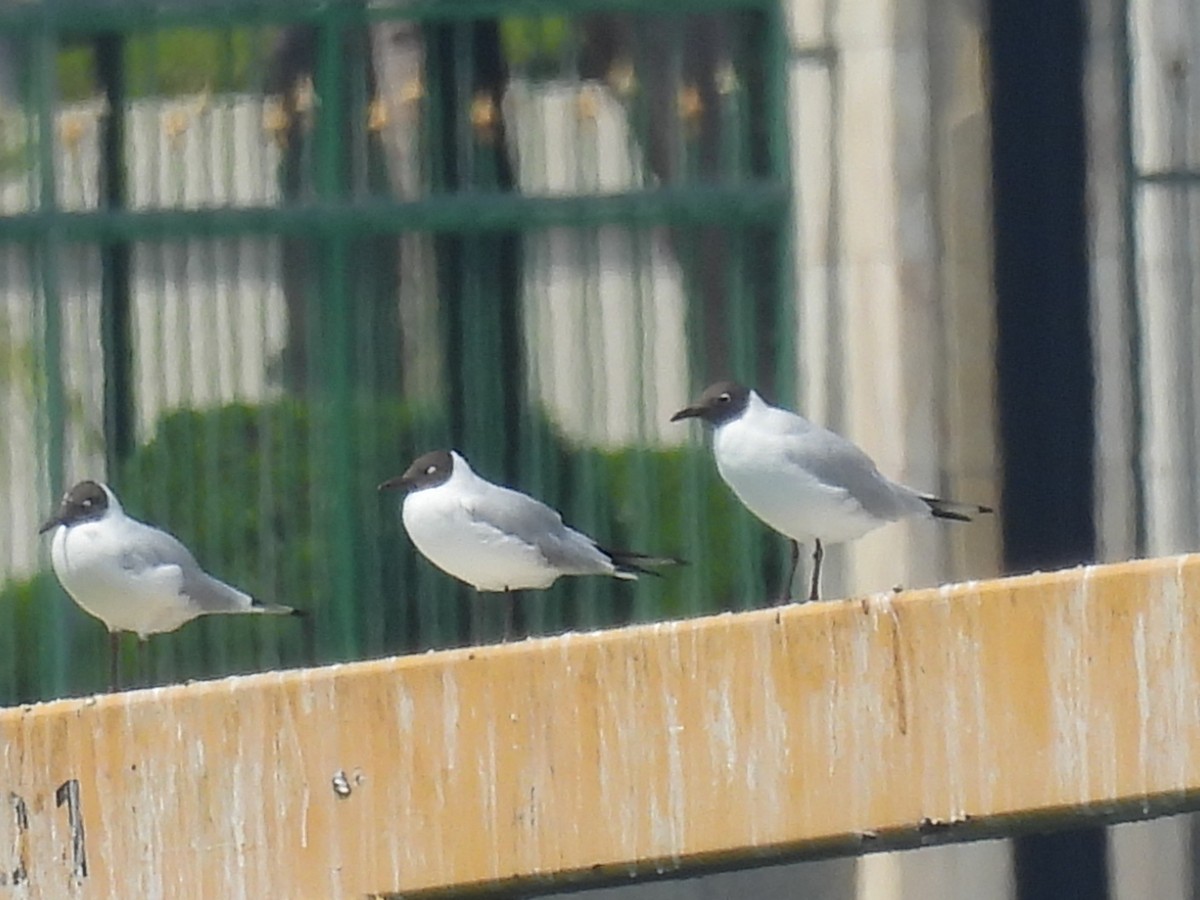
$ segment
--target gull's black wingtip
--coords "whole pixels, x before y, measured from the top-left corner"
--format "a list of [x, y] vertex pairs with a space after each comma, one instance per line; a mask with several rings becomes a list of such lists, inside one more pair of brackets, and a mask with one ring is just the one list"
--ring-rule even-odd
[[603, 547], [599, 548], [608, 556], [619, 572], [629, 575], [636, 575], [645, 574], [657, 577], [662, 577], [662, 573], [650, 567], [665, 567], [681, 565], [688, 565], [687, 561], [677, 557], [645, 554], [633, 551], [612, 550]]
[[937, 518], [955, 521], [970, 522], [978, 515], [994, 513], [993, 508], [988, 506], [947, 500], [931, 496], [922, 496], [921, 498], [929, 507], [932, 515]]
[[260, 613], [277, 615], [305, 619], [309, 617], [310, 613], [306, 610], [299, 609], [280, 604], [267, 603], [256, 597], [251, 597], [251, 611]]

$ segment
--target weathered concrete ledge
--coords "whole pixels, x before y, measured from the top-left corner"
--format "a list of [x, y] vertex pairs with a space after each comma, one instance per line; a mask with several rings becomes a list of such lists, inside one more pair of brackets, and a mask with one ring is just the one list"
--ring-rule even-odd
[[747, 863], [779, 855], [874, 849], [1044, 825], [1059, 818], [1138, 818], [1191, 807], [1200, 796], [1200, 556], [1188, 556], [647, 626], [43, 704], [0, 713], [0, 882], [26, 897], [340, 897], [469, 889], [508, 881], [608, 877], [679, 867]]

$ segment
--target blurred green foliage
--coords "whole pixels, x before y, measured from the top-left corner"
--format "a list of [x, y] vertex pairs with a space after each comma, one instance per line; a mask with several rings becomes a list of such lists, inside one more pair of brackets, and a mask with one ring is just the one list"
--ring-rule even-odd
[[[657, 450], [634, 448], [606, 452], [590, 451], [602, 459], [602, 481], [609, 499], [610, 517], [606, 533], [621, 537], [631, 548], [649, 553], [678, 554], [685, 548], [697, 548], [684, 570], [662, 570], [662, 579], [644, 579], [638, 590], [653, 589], [658, 595], [656, 604], [640, 618], [655, 620], [761, 605], [761, 598], [741, 597], [738, 592], [744, 565], [756, 570], [752, 577], [755, 582], [764, 577], [767, 564], [761, 545], [751, 549], [751, 557], [737, 558], [737, 549], [746, 531], [748, 515], [720, 480], [709, 450], [699, 443], [678, 448]], [[699, 541], [691, 534], [699, 527]], [[686, 499], [691, 509], [680, 503]]]
[[[388, 474], [427, 448], [425, 442], [447, 430], [437, 414], [396, 401], [358, 402], [348, 415], [353, 433], [349, 501], [354, 512], [351, 535], [333, 533], [330, 509], [342, 499], [331, 495], [336, 482], [329, 477], [327, 421], [320, 406], [293, 398], [259, 406], [236, 404], [208, 410], [180, 410], [163, 417], [152, 439], [124, 464], [117, 489], [131, 515], [169, 527], [215, 575], [243, 587], [265, 602], [283, 603], [309, 612], [313, 633], [306, 642], [291, 622], [250, 630], [244, 621], [206, 620], [196, 634], [214, 633], [206, 652], [181, 652], [183, 665], [207, 656], [226, 670], [242, 671], [263, 663], [291, 665], [327, 660], [332, 652], [326, 639], [333, 603], [368, 605], [377, 612], [384, 603], [385, 584], [393, 591], [400, 578], [393, 532], [391, 547], [383, 542], [384, 521], [393, 517], [376, 494], [376, 486]], [[352, 548], [359, 580], [351, 597], [347, 586], [333, 585], [328, 563], [340, 546]], [[405, 621], [383, 611], [375, 623], [374, 648], [405, 646], [399, 633]], [[268, 640], [264, 646], [249, 639], [254, 633]]]
[[0, 707], [44, 698], [45, 686], [41, 670], [42, 654], [39, 649], [51, 646], [56, 632], [64, 632], [63, 616], [69, 619], [65, 631], [71, 635], [69, 655], [78, 684], [101, 688], [107, 667], [107, 640], [103, 627], [90, 634], [85, 622], [91, 619], [60, 594], [53, 574], [48, 570], [25, 579], [7, 581], [0, 589], [0, 608], [5, 611], [6, 627], [0, 630], [0, 683], [8, 688], [0, 693]]
[[[0, 178], [15, 173], [20, 173], [26, 171], [29, 165], [30, 156], [26, 142], [22, 142], [5, 147], [0, 147]], [[4, 124], [0, 122], [0, 128], [5, 128]]]
[[[112, 483], [128, 514], [168, 529], [191, 548], [205, 569], [266, 601], [290, 604], [312, 614], [306, 623], [289, 618], [205, 618], [148, 642], [149, 672], [139, 676], [156, 684], [329, 660], [328, 635], [321, 633], [333, 603], [350, 604], [356, 621], [358, 657], [468, 641], [473, 593], [419, 558], [398, 522], [398, 495], [378, 495], [377, 483], [403, 470], [416, 455], [446, 443], [447, 423], [439, 413], [397, 401], [362, 401], [353, 410], [352, 535], [330, 533], [325, 513], [331, 501], [322, 450], [321, 411], [298, 399], [285, 399], [259, 406], [236, 404], [206, 410], [180, 409], [161, 418], [152, 437], [125, 464]], [[534, 632], [668, 618], [762, 604], [764, 598], [738, 596], [738, 584], [761, 583], [772, 560], [759, 527], [747, 528], [747, 516], [718, 478], [707, 448], [697, 443], [678, 448], [601, 450], [572, 446], [543, 420], [530, 427], [527, 439], [539, 442], [555, 476], [534, 493], [564, 512], [564, 518], [612, 548], [676, 555], [685, 547], [696, 550], [688, 565], [635, 583], [604, 579], [562, 579], [550, 591], [523, 594], [524, 621]], [[73, 619], [71, 694], [103, 690], [107, 685], [107, 637], [102, 625], [77, 609], [45, 573], [0, 588], [0, 602], [13, 608], [14, 631], [0, 638], [0, 658], [15, 669], [0, 680], [15, 686], [16, 696], [0, 697], [0, 706], [37, 698], [38, 648], [65, 614]], [[359, 585], [353, 595], [332, 582], [327, 568], [335, 540], [352, 543]], [[580, 522], [571, 511], [582, 472], [599, 486], [588, 522]], [[127, 635], [123, 645], [126, 676], [137, 672], [136, 640]], [[450, 630], [432, 638], [423, 625], [439, 614], [450, 616]], [[589, 594], [601, 598], [595, 615], [589, 618], [581, 607]], [[498, 630], [501, 606], [484, 603]], [[507, 482], [498, 473], [480, 472], [494, 481]]]
[[499, 27], [501, 49], [510, 68], [528, 74], [553, 74], [561, 70], [572, 35], [571, 20], [562, 16], [532, 16], [528, 17], [510, 17], [500, 20]]
[[[172, 28], [131, 34], [124, 49], [128, 96], [132, 99], [193, 94], [208, 90], [218, 93], [256, 90], [278, 29], [270, 27], [244, 28]], [[570, 43], [572, 28], [569, 18], [558, 16], [504, 18], [499, 25], [501, 47], [510, 68], [528, 73], [553, 73], [559, 70]], [[94, 47], [90, 44], [76, 43], [65, 46], [58, 54], [57, 76], [60, 95], [67, 102], [86, 99], [97, 94]]]
[[313, 530], [313, 509], [308, 497], [313, 473], [311, 419], [307, 405], [293, 399], [257, 407], [238, 403], [210, 410], [182, 409], [161, 418], [153, 439], [138, 450], [126, 463], [115, 486], [129, 514], [156, 523], [170, 522], [170, 529], [212, 567], [220, 563], [221, 578], [239, 584], [265, 583], [280, 586], [280, 597], [259, 597], [266, 601], [306, 606], [314, 580], [313, 561], [320, 552], [319, 537]]
[[[125, 66], [128, 96], [132, 99], [193, 94], [208, 90], [215, 92], [233, 92], [253, 89], [264, 62], [266, 49], [270, 47], [275, 29], [177, 28], [132, 34], [125, 45]], [[83, 100], [98, 93], [95, 70], [95, 51], [91, 44], [71, 44], [61, 50], [58, 56], [57, 75], [60, 94], [65, 101]]]

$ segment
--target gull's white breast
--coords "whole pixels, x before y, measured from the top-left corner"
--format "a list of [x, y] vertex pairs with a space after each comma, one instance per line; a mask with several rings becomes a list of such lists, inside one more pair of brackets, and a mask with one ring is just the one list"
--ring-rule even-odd
[[482, 591], [502, 591], [529, 588], [548, 588], [561, 573], [550, 565], [535, 547], [486, 523], [470, 512], [471, 494], [457, 489], [454, 481], [440, 486], [407, 494], [403, 502], [402, 519], [409, 536], [418, 550], [440, 569]]
[[63, 587], [76, 603], [88, 613], [104, 622], [110, 631], [130, 631], [144, 637], [150, 634], [172, 631], [196, 617], [198, 612], [181, 593], [182, 573], [178, 565], [132, 567], [126, 564], [130, 540], [136, 540], [136, 529], [129, 528], [130, 521], [102, 520], [58, 527], [54, 534], [51, 549], [52, 565]]
[[714, 433], [714, 453], [719, 473], [748, 509], [772, 528], [801, 543], [809, 543], [815, 538], [831, 544], [852, 540], [883, 524], [883, 520], [869, 514], [845, 487], [825, 483], [795, 461], [804, 454], [805, 433], [799, 429], [784, 430], [758, 425], [755, 416], [749, 414], [721, 425]]

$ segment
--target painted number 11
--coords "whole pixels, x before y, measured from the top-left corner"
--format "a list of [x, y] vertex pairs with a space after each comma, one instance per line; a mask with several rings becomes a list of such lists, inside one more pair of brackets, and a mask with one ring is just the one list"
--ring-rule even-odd
[[[30, 810], [25, 798], [14, 792], [8, 792], [6, 803], [12, 826], [9, 861], [7, 865], [0, 864], [0, 887], [17, 887], [30, 881], [30, 863], [32, 850], [30, 842]], [[63, 860], [70, 859], [72, 877], [78, 881], [88, 876], [85, 834], [81, 807], [79, 783], [77, 779], [69, 779], [58, 786], [54, 791], [55, 806], [59, 809], [65, 808], [70, 845], [69, 853], [63, 853]]]

